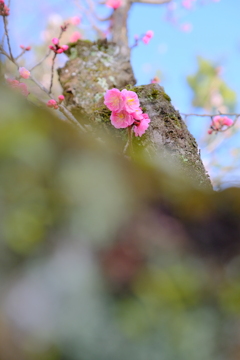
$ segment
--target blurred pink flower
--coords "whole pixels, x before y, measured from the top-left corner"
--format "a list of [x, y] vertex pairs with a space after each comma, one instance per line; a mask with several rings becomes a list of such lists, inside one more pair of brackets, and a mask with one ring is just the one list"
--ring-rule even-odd
[[58, 38], [54, 38], [53, 37], [52, 42], [54, 45], [58, 45], [59, 43], [59, 39]]
[[18, 90], [22, 95], [27, 96], [28, 96], [29, 92], [28, 93], [27, 85], [24, 83], [19, 82], [18, 80], [12, 79], [7, 79], [7, 83], [9, 84], [11, 88]]
[[76, 25], [76, 26], [80, 24], [81, 20], [82, 19], [78, 16], [75, 16], [71, 18], [70, 21], [72, 25]]
[[57, 109], [58, 107], [57, 103], [54, 99], [50, 99], [47, 103], [47, 106], [51, 108]]
[[19, 73], [22, 78], [27, 79], [29, 78], [31, 74], [30, 75], [30, 71], [29, 71], [25, 68], [24, 67], [20, 67], [19, 69]]
[[110, 7], [111, 8], [115, 9], [119, 8], [122, 4], [122, 0], [107, 0], [106, 2], [106, 6]]
[[74, 31], [70, 37], [70, 42], [72, 43], [76, 42], [80, 39], [82, 38], [82, 34], [77, 31], [75, 33]]

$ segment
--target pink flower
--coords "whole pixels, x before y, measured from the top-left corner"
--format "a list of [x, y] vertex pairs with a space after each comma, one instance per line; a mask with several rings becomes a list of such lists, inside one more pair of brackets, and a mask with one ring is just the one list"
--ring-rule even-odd
[[47, 103], [47, 106], [51, 108], [57, 109], [58, 107], [57, 103], [54, 99], [50, 99]]
[[59, 54], [63, 53], [65, 51], [61, 48], [60, 47], [57, 51], [56, 49], [56, 53]]
[[110, 7], [111, 8], [115, 9], [119, 8], [122, 4], [122, 0], [107, 0], [106, 2], [106, 6]]
[[59, 102], [61, 102], [65, 99], [64, 95], [60, 95], [58, 96]]
[[53, 37], [52, 42], [54, 45], [58, 45], [59, 43], [59, 39], [58, 38], [54, 38]]
[[138, 108], [135, 112], [130, 115], [132, 115], [134, 119], [139, 120], [141, 120], [143, 118], [143, 114], [141, 108]]
[[30, 73], [26, 68], [22, 67], [19, 68], [19, 73], [22, 78], [27, 79], [29, 78], [31, 74]]
[[82, 19], [78, 16], [75, 16], [71, 18], [70, 21], [72, 25], [76, 25], [76, 26], [80, 24], [81, 20]]
[[234, 121], [226, 116], [224, 117], [223, 118], [222, 123], [224, 124], [222, 125], [231, 126], [232, 126], [233, 122]]
[[149, 37], [145, 35], [142, 39], [142, 41], [146, 44], [148, 44], [149, 43], [151, 38], [149, 38]]
[[145, 35], [146, 36], [150, 38], [150, 39], [154, 36], [154, 32], [152, 30], [148, 30]]
[[121, 91], [124, 101], [124, 108], [129, 114], [133, 113], [138, 109], [140, 105], [138, 97], [136, 93], [132, 91], [129, 91], [125, 89]]
[[111, 122], [114, 127], [118, 129], [123, 128], [125, 128], [133, 124], [134, 120], [133, 118], [127, 111], [123, 110], [122, 111], [116, 112], [112, 112], [111, 117], [110, 115]]
[[67, 51], [69, 47], [68, 45], [63, 45], [60, 47], [63, 51]]
[[214, 117], [212, 121], [212, 126], [214, 130], [220, 130], [224, 125], [227, 126], [232, 126], [233, 124], [233, 120], [230, 118], [226, 116], [222, 116], [218, 115]]
[[24, 83], [22, 83], [17, 80], [11, 79], [7, 79], [7, 81], [11, 88], [18, 90], [22, 95], [27, 96], [28, 96], [29, 92], [28, 93], [27, 85]]
[[108, 109], [112, 111], [117, 112], [122, 110], [124, 106], [124, 99], [122, 94], [118, 89], [114, 88], [112, 89], [107, 91], [104, 97], [104, 103], [108, 108]]
[[70, 37], [70, 42], [73, 43], [78, 41], [78, 40], [82, 38], [81, 32], [80, 34], [77, 30], [75, 33], [74, 31]]
[[150, 120], [148, 116], [148, 114], [144, 113], [146, 114], [142, 114], [142, 118], [143, 117], [137, 125], [136, 123], [133, 127], [133, 130], [135, 134], [135, 136], [139, 136], [141, 137], [145, 132], [148, 128], [149, 126]]

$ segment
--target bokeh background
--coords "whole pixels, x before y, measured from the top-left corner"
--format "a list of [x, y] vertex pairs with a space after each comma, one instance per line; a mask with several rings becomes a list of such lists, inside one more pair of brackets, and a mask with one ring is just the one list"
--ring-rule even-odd
[[[211, 175], [216, 188], [227, 188], [222, 191], [208, 192], [199, 189], [157, 158], [151, 161], [138, 157], [133, 162], [119, 155], [123, 145], [102, 133], [102, 144], [89, 135], [82, 135], [59, 119], [38, 101], [38, 96], [45, 101], [30, 82], [26, 81], [32, 92], [28, 101], [1, 83], [0, 92], [0, 360], [176, 360], [240, 360], [240, 354], [240, 188], [230, 186], [239, 183], [239, 124], [222, 134], [207, 136], [210, 119], [193, 117], [186, 117], [187, 124], [199, 143], [205, 163]], [[239, 78], [238, 73], [239, 49], [238, 25], [240, 5], [237, 0], [205, 1], [195, 0], [192, 10], [186, 10], [178, 0], [173, 7], [138, 4], [133, 5], [129, 17], [129, 44], [133, 42], [134, 35], [152, 29], [156, 34], [148, 45], [141, 44], [132, 51], [132, 62], [138, 84], [148, 84], [156, 74], [179, 111], [184, 113], [197, 112], [238, 111]], [[70, 1], [43, 1], [26, 2], [11, 0], [10, 32], [14, 53], [18, 53], [20, 44], [32, 46], [33, 50], [22, 59], [22, 64], [28, 68], [44, 55], [52, 37], [57, 36], [61, 22], [75, 16], [82, 16], [79, 26], [72, 26], [64, 36], [67, 43], [73, 31], [79, 31], [84, 38], [95, 39], [95, 34], [89, 20], [75, 3]], [[41, 68], [35, 70], [35, 76], [48, 85], [51, 61], [47, 60]], [[5, 76], [16, 77], [15, 70], [1, 58]], [[112, 10], [97, 4], [96, 9], [102, 17]], [[68, 59], [60, 55], [58, 67]], [[61, 89], [55, 81], [54, 88], [57, 96]], [[100, 23], [101, 30], [105, 30], [107, 25]]]

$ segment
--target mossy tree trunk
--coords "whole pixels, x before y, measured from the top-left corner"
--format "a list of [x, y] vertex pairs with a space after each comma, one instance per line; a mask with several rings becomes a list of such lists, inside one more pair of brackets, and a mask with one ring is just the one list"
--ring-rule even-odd
[[[130, 54], [123, 56], [120, 46], [112, 42], [102, 41], [93, 42], [79, 40], [76, 44], [72, 44], [68, 52], [69, 60], [63, 68], [58, 69], [59, 77], [66, 99], [66, 104], [75, 116], [80, 120], [88, 123], [92, 121], [103, 125], [104, 128], [114, 133], [113, 128], [110, 122], [110, 113], [103, 103], [103, 97], [106, 91], [114, 87], [121, 89], [125, 88], [134, 91], [138, 94], [142, 109], [147, 112], [151, 120], [150, 126], [146, 133], [141, 138], [135, 139], [134, 146], [141, 147], [150, 155], [159, 154], [165, 159], [184, 170], [187, 177], [193, 179], [197, 186], [210, 189], [211, 183], [202, 162], [196, 141], [187, 128], [178, 111], [172, 106], [170, 97], [166, 94], [163, 88], [157, 84], [144, 85], [135, 87], [135, 80], [130, 61]], [[117, 136], [127, 133], [118, 130], [114, 132]], [[126, 140], [125, 134], [123, 137]]]

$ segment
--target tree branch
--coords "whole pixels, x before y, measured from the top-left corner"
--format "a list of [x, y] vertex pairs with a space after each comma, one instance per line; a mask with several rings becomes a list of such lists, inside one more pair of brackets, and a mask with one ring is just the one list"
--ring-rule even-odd
[[131, 0], [131, 2], [138, 3], [154, 4], [160, 4], [169, 3], [173, 0]]

